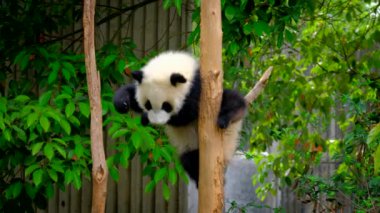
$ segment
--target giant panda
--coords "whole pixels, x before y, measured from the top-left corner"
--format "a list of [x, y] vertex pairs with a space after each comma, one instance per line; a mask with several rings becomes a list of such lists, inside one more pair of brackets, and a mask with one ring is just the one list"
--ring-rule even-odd
[[[116, 91], [114, 97], [114, 106], [119, 113], [127, 113], [129, 109], [142, 114], [141, 121], [143, 125], [153, 124], [154, 125], [163, 125], [170, 142], [177, 150], [180, 157], [181, 164], [190, 177], [198, 187], [199, 169], [198, 126], [199, 105], [201, 89], [201, 81], [198, 61], [191, 54], [184, 52], [169, 51], [162, 53], [148, 61], [146, 65], [141, 68], [141, 70], [132, 72], [132, 76], [135, 82], [128, 85], [123, 86]], [[225, 133], [223, 148], [225, 161], [226, 166], [234, 153], [238, 143], [243, 118], [247, 107], [244, 98], [237, 91], [224, 89], [223, 92], [221, 105], [216, 123]]]

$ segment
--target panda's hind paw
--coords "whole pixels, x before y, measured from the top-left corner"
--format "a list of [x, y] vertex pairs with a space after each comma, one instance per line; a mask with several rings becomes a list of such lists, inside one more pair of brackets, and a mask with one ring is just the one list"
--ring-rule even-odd
[[229, 124], [229, 120], [228, 119], [223, 117], [219, 117], [217, 123], [218, 127], [222, 129], [226, 129], [227, 128]]

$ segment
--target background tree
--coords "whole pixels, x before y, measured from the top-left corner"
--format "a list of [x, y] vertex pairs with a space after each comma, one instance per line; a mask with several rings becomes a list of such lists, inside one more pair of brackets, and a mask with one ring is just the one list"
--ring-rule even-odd
[[95, 23], [94, 19], [95, 13], [95, 0], [85, 0], [83, 8], [83, 17], [84, 39], [84, 49], [87, 81], [88, 87], [88, 92], [91, 110], [90, 112], [91, 116], [90, 134], [91, 136], [91, 150], [93, 166], [92, 169], [92, 182], [93, 186], [92, 195], [92, 213], [98, 212], [101, 213], [105, 211], [107, 192], [108, 169], [106, 164], [105, 153], [103, 142], [103, 123], [102, 114], [101, 95], [100, 75], [96, 67], [95, 44]]

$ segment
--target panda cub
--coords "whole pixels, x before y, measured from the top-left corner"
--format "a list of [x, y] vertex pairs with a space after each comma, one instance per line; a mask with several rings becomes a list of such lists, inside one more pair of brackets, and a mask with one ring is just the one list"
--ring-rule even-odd
[[[142, 114], [141, 122], [143, 126], [150, 123], [156, 125], [164, 125], [166, 133], [170, 142], [177, 150], [179, 154], [181, 162], [185, 170], [198, 187], [199, 169], [198, 126], [197, 122], [199, 110], [199, 105], [201, 89], [201, 81], [198, 61], [190, 54], [183, 52], [173, 52], [172, 51], [162, 53], [149, 61], [141, 70], [132, 72], [132, 76], [136, 82], [122, 87], [117, 90], [114, 96], [114, 106], [119, 113], [127, 113], [129, 109]], [[223, 147], [226, 166], [234, 153], [239, 141], [239, 134], [246, 109], [246, 103], [243, 97], [236, 91], [224, 89], [217, 122], [218, 126], [225, 131], [225, 135]]]

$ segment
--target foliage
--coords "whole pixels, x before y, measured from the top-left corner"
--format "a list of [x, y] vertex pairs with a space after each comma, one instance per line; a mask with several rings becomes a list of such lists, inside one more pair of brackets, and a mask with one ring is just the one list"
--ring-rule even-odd
[[[265, 91], [252, 106], [244, 130], [243, 141], [249, 141], [252, 148], [247, 157], [253, 159], [260, 166], [252, 182], [261, 184], [257, 192], [262, 199], [267, 193], [276, 193], [277, 180], [281, 186], [292, 186], [302, 201], [323, 204], [326, 210], [335, 210], [351, 202], [356, 211], [375, 211], [380, 202], [380, 181], [379, 177], [380, 163], [380, 116], [379, 89], [380, 85], [379, 6], [378, 1], [342, 0], [324, 1], [222, 0], [222, 6], [225, 83], [227, 87], [237, 87], [244, 92], [248, 91], [257, 79], [268, 66], [272, 65], [276, 68]], [[32, 1], [8, 1], [1, 3], [0, 44], [0, 142], [0, 211], [14, 210], [33, 211], [34, 205], [40, 208], [46, 207], [46, 199], [52, 196], [54, 183], [63, 190], [69, 183], [80, 189], [83, 177], [90, 177], [89, 120], [90, 113], [83, 60], [83, 55], [76, 53], [74, 46], [79, 46], [81, 35], [69, 41], [56, 35], [75, 22], [80, 22], [82, 11], [77, 1], [67, 0], [58, 2]], [[123, 115], [115, 113], [112, 102], [113, 88], [124, 81], [131, 71], [140, 67], [150, 56], [139, 60], [133, 53], [134, 43], [126, 37], [121, 45], [107, 44], [97, 50], [97, 59], [102, 81], [102, 100], [105, 128], [114, 141], [109, 147], [117, 151], [107, 161], [112, 177], [118, 181], [118, 166], [127, 167], [130, 160], [137, 154], [144, 165], [144, 174], [152, 178], [144, 191], [151, 191], [158, 182], [163, 181], [163, 195], [167, 199], [171, 196], [168, 185], [177, 183], [178, 174], [186, 179], [175, 152], [162, 134], [162, 129], [144, 128], [133, 114]], [[339, 166], [331, 176], [319, 176], [312, 170], [323, 160], [329, 157]], [[199, 1], [195, 1], [195, 9], [193, 13], [194, 31], [189, 35], [188, 44], [195, 46], [199, 39]], [[181, 15], [182, 0], [163, 0], [163, 7], [175, 6]], [[335, 122], [338, 126], [334, 138], [326, 133]], [[107, 9], [103, 10], [96, 18], [107, 14]], [[334, 205], [325, 205], [325, 200]], [[234, 206], [241, 210], [246, 207]]]
[[[0, 149], [2, 153], [0, 160], [0, 211], [34, 212], [35, 207], [44, 209], [47, 204], [47, 199], [53, 196], [55, 184], [63, 191], [70, 183], [78, 190], [82, 185], [83, 177], [90, 178], [91, 165], [89, 132], [90, 118], [90, 108], [87, 94], [86, 77], [83, 55], [76, 52], [74, 46], [81, 40], [75, 39], [69, 42], [61, 42], [66, 36], [56, 37], [58, 33], [75, 22], [81, 21], [81, 8], [77, 6], [77, 1], [64, 1], [48, 4], [44, 1], [4, 1], [0, 7], [3, 21], [0, 25], [0, 46], [2, 50], [0, 60], [0, 128]], [[174, 151], [165, 138], [160, 138], [161, 131], [150, 128], [142, 128], [139, 121], [129, 115], [123, 116], [115, 112], [112, 101], [115, 84], [123, 83], [125, 74], [130, 74], [131, 70], [139, 68], [147, 59], [139, 59], [132, 53], [135, 46], [132, 40], [125, 38], [119, 46], [107, 44], [97, 50], [96, 56], [102, 82], [102, 103], [105, 120], [105, 128], [109, 128], [110, 135], [118, 141], [109, 146], [117, 152], [107, 160], [112, 177], [117, 180], [118, 174], [117, 165], [127, 167], [130, 159], [137, 154], [145, 165], [144, 174], [153, 178], [145, 189], [150, 192], [157, 183], [163, 182], [163, 195], [167, 200], [170, 196], [169, 183], [176, 184], [179, 172], [184, 178], [184, 172], [177, 160], [173, 160]]]
[[[258, 167], [258, 172], [253, 178], [253, 184], [260, 184], [256, 194], [262, 198], [271, 193], [276, 193], [276, 185], [292, 187], [302, 201], [314, 203], [326, 210], [334, 211], [351, 204], [357, 212], [371, 211], [376, 212], [380, 204], [379, 169], [379, 123], [380, 113], [379, 91], [380, 85], [379, 12], [380, 4], [376, 1], [349, 1], [343, 0], [325, 1], [222, 1], [225, 71], [225, 85], [233, 87], [238, 87], [247, 92], [253, 85], [253, 79], [257, 79], [267, 67], [273, 65], [275, 70], [265, 91], [252, 105], [243, 138], [251, 142], [252, 151], [247, 153], [247, 157], [253, 159]], [[335, 161], [338, 166], [332, 175], [326, 177], [314, 172], [314, 168], [326, 160]], [[188, 40], [190, 44], [198, 41], [199, 36], [198, 24]], [[199, 24], [199, 11], [196, 10], [192, 19]]]
[[[89, 138], [84, 129], [88, 128], [90, 111], [88, 100], [84, 95], [86, 91], [84, 87], [78, 87], [80, 76], [84, 77], [83, 56], [59, 53], [58, 46], [51, 46], [47, 48], [39, 46], [34, 46], [29, 48], [24, 48], [13, 58], [13, 63], [5, 68], [9, 70], [8, 77], [13, 73], [19, 73], [19, 78], [12, 78], [1, 93], [7, 95], [0, 98], [1, 105], [0, 116], [0, 128], [2, 133], [0, 137], [0, 148], [3, 153], [0, 160], [1, 173], [0, 184], [1, 195], [0, 200], [0, 208], [5, 210], [32, 211], [34, 202], [40, 209], [46, 207], [46, 199], [54, 195], [54, 183], [64, 190], [66, 184], [73, 184], [78, 190], [81, 186], [82, 176], [90, 177], [89, 166], [90, 159]], [[33, 73], [36, 78], [27, 75]]]

